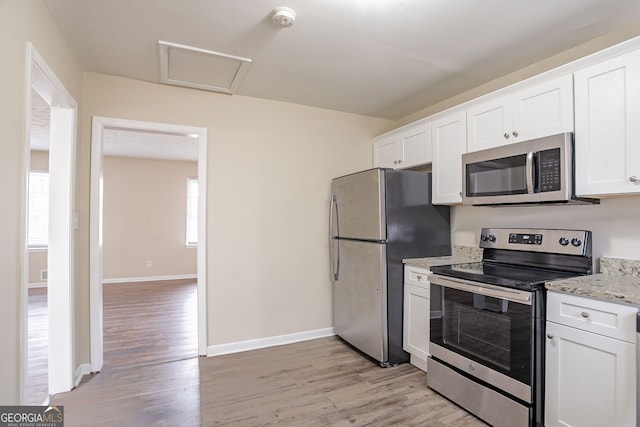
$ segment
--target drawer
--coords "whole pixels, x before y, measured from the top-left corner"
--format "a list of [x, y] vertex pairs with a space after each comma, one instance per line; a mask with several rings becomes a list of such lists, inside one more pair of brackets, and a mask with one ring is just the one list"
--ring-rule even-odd
[[548, 292], [547, 303], [547, 320], [586, 331], [625, 341], [631, 343], [636, 343], [636, 320], [637, 308], [620, 304], [572, 295], [554, 292]]
[[420, 268], [408, 266], [405, 266], [404, 271], [404, 282], [410, 284], [422, 287], [428, 289], [429, 285], [427, 278], [429, 274], [429, 270], [427, 269]]

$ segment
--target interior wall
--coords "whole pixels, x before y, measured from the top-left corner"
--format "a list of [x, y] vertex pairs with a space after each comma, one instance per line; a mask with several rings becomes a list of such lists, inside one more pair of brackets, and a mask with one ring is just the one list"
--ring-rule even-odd
[[26, 131], [27, 71], [27, 42], [31, 42], [79, 104], [82, 97], [83, 72], [71, 52], [41, 1], [20, 1], [0, 0], [0, 26], [2, 33], [0, 40], [0, 109], [0, 133], [2, 140], [0, 147], [0, 192], [3, 196], [3, 204], [0, 215], [0, 270], [3, 279], [2, 294], [0, 301], [0, 337], [0, 385], [0, 402], [5, 405], [20, 404], [21, 348], [21, 313], [23, 309], [21, 291], [23, 277], [25, 241], [25, 212], [23, 208], [26, 195], [25, 168], [28, 147], [25, 140]]
[[[207, 187], [208, 215], [207, 220], [208, 346], [330, 327], [332, 323], [327, 234], [330, 181], [334, 177], [372, 166], [371, 138], [380, 132], [389, 121], [316, 108], [235, 95], [231, 96], [90, 73], [85, 74], [84, 144], [88, 146], [91, 115], [204, 127], [208, 129]], [[88, 310], [79, 320], [88, 320]], [[88, 169], [82, 178], [89, 182]], [[88, 164], [88, 156], [81, 159]]]
[[190, 276], [195, 277], [197, 264], [195, 247], [186, 247], [186, 182], [188, 178], [197, 178], [197, 162], [144, 159], [105, 156], [103, 167], [103, 201], [104, 205], [103, 244], [103, 279], [108, 280], [127, 281], [127, 279], [156, 278], [176, 276]]
[[452, 211], [452, 231], [454, 235], [467, 232], [474, 232], [473, 240], [478, 244], [481, 227], [565, 228], [589, 230], [593, 232], [593, 256], [596, 261], [603, 256], [634, 259], [640, 259], [638, 251], [638, 242], [640, 242], [640, 228], [637, 223], [640, 216], [640, 196], [601, 199], [601, 205], [506, 207], [489, 207], [455, 206]]

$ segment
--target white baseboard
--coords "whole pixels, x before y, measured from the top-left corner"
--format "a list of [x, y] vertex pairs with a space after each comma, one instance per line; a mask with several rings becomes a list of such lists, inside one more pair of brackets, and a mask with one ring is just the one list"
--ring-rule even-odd
[[36, 288], [46, 288], [47, 286], [47, 282], [37, 282], [35, 283], [28, 283], [28, 285], [27, 285], [29, 289]]
[[90, 365], [89, 363], [85, 363], [78, 366], [74, 374], [74, 388], [77, 387], [85, 375], [87, 375], [91, 373]]
[[216, 356], [252, 350], [269, 347], [294, 343], [314, 339], [335, 335], [334, 327], [320, 329], [300, 332], [291, 334], [275, 336], [257, 339], [236, 342], [232, 343], [215, 345], [207, 347], [207, 357]]
[[181, 275], [159, 276], [133, 277], [134, 278], [121, 278], [103, 279], [103, 284], [122, 283], [137, 282], [160, 281], [172, 280], [191, 279], [197, 279], [197, 274], [188, 274], [186, 275]]

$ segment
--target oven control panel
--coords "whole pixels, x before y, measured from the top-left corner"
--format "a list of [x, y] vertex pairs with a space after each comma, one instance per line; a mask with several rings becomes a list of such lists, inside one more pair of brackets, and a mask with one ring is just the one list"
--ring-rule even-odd
[[508, 239], [509, 237], [509, 243], [516, 244], [525, 244], [530, 245], [528, 244], [542, 245], [543, 234], [532, 234], [514, 233], [510, 233]]
[[548, 229], [523, 229], [501, 228], [483, 228], [480, 237], [480, 248], [490, 248], [542, 252], [577, 255], [591, 256], [591, 232], [586, 230]]

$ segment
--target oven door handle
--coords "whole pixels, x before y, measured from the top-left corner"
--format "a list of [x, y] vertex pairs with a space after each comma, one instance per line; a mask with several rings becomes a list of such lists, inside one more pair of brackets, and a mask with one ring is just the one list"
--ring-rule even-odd
[[452, 278], [431, 274], [428, 278], [430, 285], [438, 285], [472, 293], [511, 301], [531, 306], [532, 302], [531, 292], [501, 287], [477, 282], [469, 281], [462, 279]]

